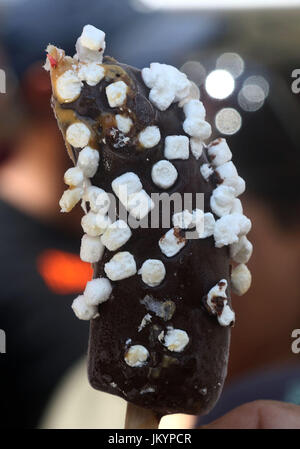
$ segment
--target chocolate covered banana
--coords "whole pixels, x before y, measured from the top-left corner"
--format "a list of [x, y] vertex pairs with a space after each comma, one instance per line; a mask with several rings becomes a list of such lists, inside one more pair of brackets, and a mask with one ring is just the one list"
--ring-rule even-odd
[[50, 70], [53, 91], [52, 106], [74, 167], [67, 170], [64, 182], [69, 186], [60, 199], [61, 212], [68, 212], [80, 201], [85, 212], [81, 221], [83, 232], [80, 254], [82, 260], [93, 264], [94, 275], [82, 294], [74, 300], [72, 307], [79, 319], [91, 320], [90, 330], [88, 372], [90, 383], [94, 388], [120, 396], [131, 403], [152, 409], [161, 415], [179, 412], [204, 415], [212, 408], [220, 395], [227, 371], [230, 331], [235, 319], [231, 304], [231, 289], [238, 294], [244, 294], [250, 286], [251, 276], [246, 264], [252, 254], [252, 246], [246, 236], [252, 226], [250, 220], [243, 215], [242, 205], [238, 197], [245, 189], [245, 181], [239, 176], [231, 159], [232, 154], [224, 138], [205, 144], [211, 133], [211, 127], [205, 119], [205, 110], [197, 88], [184, 73], [169, 65], [153, 63], [142, 71], [103, 56], [105, 48], [105, 33], [88, 24], [75, 44], [77, 53], [72, 59], [61, 50], [49, 44], [46, 69]]

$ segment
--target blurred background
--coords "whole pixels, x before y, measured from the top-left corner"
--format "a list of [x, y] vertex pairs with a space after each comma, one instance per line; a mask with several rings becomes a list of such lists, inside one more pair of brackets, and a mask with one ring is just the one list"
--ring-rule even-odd
[[63, 173], [70, 164], [50, 107], [50, 77], [42, 68], [47, 44], [51, 42], [73, 55], [76, 40], [85, 24], [90, 23], [106, 32], [107, 54], [123, 62], [142, 68], [155, 61], [174, 65], [182, 70], [200, 87], [208, 118], [213, 127], [213, 138], [221, 135], [227, 139], [240, 175], [247, 181], [247, 190], [242, 199], [246, 215], [252, 219], [253, 225], [249, 238], [254, 243], [254, 253], [249, 264], [253, 278], [252, 288], [243, 298], [232, 298], [238, 321], [232, 333], [232, 343], [228, 377], [223, 395], [213, 411], [204, 418], [177, 416], [165, 422], [165, 426], [190, 427], [211, 421], [239, 404], [256, 399], [276, 399], [300, 404], [300, 356], [291, 352], [292, 330], [300, 327], [300, 216], [299, 212], [300, 174], [300, 96], [292, 92], [292, 72], [300, 67], [299, 52], [300, 1], [213, 0], [0, 0], [0, 243], [1, 253], [0, 328], [6, 332], [6, 353], [0, 355], [1, 406], [0, 420], [2, 428], [73, 428], [117, 428], [123, 425], [125, 402], [92, 390], [87, 383], [85, 361], [89, 324], [77, 320], [70, 309], [71, 300], [82, 291], [91, 274], [90, 266], [79, 260], [80, 236], [80, 208], [66, 215], [59, 215], [58, 201], [63, 191]]

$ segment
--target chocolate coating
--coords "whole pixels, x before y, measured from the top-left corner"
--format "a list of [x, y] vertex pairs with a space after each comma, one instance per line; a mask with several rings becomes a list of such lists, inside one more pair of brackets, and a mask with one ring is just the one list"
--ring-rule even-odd
[[[166, 277], [160, 285], [154, 288], [146, 285], [138, 274], [121, 281], [112, 282], [113, 290], [109, 300], [99, 306], [99, 316], [91, 321], [88, 357], [88, 375], [91, 385], [96, 389], [120, 396], [130, 402], [151, 409], [163, 415], [173, 413], [205, 414], [213, 407], [219, 396], [226, 376], [229, 348], [230, 328], [220, 326], [215, 316], [210, 316], [202, 304], [202, 299], [215, 284], [225, 278], [230, 286], [230, 271], [228, 247], [216, 248], [213, 237], [202, 239], [188, 240], [184, 248], [175, 256], [168, 258], [161, 251], [158, 244], [159, 240], [168, 230], [161, 227], [156, 229], [144, 228], [133, 229], [131, 239], [116, 252], [106, 250], [102, 260], [94, 266], [94, 277], [105, 276], [104, 265], [118, 251], [128, 251], [134, 256], [138, 270], [146, 259], [159, 259], [165, 264]], [[62, 109], [72, 109], [78, 118], [91, 126], [94, 132], [94, 142], [100, 153], [99, 168], [91, 183], [112, 193], [111, 183], [117, 177], [129, 171], [138, 175], [147, 193], [205, 193], [205, 212], [211, 212], [209, 200], [216, 183], [213, 178], [207, 182], [200, 173], [200, 166], [208, 160], [205, 150], [198, 161], [192, 156], [187, 160], [176, 160], [172, 161], [178, 172], [178, 179], [168, 191], [159, 188], [152, 182], [151, 171], [153, 164], [164, 158], [164, 140], [167, 135], [185, 135], [182, 126], [184, 119], [183, 110], [175, 103], [162, 113], [148, 101], [149, 91], [142, 80], [140, 71], [107, 58], [103, 62], [110, 65], [110, 75], [93, 88], [84, 83], [80, 97], [72, 103], [59, 106], [54, 99], [54, 106], [58, 120]], [[182, 352], [170, 352], [158, 339], [159, 332], [167, 330], [167, 325], [186, 331], [189, 337], [189, 342]], [[121, 78], [131, 87], [124, 110], [109, 107], [105, 93], [105, 86]], [[130, 140], [127, 145], [114, 147], [117, 138], [110, 134], [112, 126], [116, 128], [113, 115], [118, 113], [130, 115], [135, 124], [129, 134]], [[124, 356], [128, 347], [137, 344], [144, 345], [151, 355], [142, 367], [131, 367], [126, 364]], [[150, 125], [159, 126], [161, 139], [158, 145], [149, 149], [142, 149], [136, 139], [138, 132]], [[149, 312], [145, 299], [150, 297], [162, 303], [168, 302], [166, 320], [152, 313], [152, 320], [139, 333], [138, 329], [144, 316]], [[69, 123], [59, 123], [64, 134]], [[76, 160], [77, 150], [73, 148]]]

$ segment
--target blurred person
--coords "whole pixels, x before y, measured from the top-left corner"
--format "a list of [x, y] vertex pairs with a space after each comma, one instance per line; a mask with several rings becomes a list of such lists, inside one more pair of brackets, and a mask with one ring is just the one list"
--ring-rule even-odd
[[1, 428], [31, 428], [36, 426], [44, 407], [59, 379], [77, 358], [85, 352], [88, 329], [86, 325], [80, 325], [70, 312], [70, 306], [73, 295], [80, 291], [90, 274], [89, 269], [78, 259], [79, 239], [76, 227], [67, 220], [65, 230], [61, 229], [57, 201], [63, 189], [62, 176], [67, 164], [62, 143], [49, 107], [50, 84], [40, 68], [40, 64], [27, 67], [21, 75], [19, 88], [14, 84], [7, 62], [1, 59], [0, 67], [5, 67], [7, 75], [7, 93], [0, 98], [1, 127], [0, 144], [1, 163], [0, 170], [1, 291], [0, 296], [0, 328], [6, 332], [6, 353], [0, 355], [1, 407]]
[[[92, 8], [97, 3], [100, 9], [95, 9], [99, 15], [92, 23], [106, 31], [112, 39], [107, 53], [141, 67], [156, 58], [149, 34], [158, 20], [166, 26], [156, 28], [155, 40], [163, 44], [159, 47], [162, 62], [178, 65], [187, 56], [183, 48], [197, 48], [197, 43], [201, 41], [203, 46], [210, 40], [220, 37], [220, 18], [181, 15], [180, 23], [185, 31], [190, 23], [190, 35], [187, 30], [176, 52], [177, 41], [165, 32], [172, 30], [175, 36], [179, 16], [151, 14], [142, 18], [132, 11], [126, 2], [114, 1], [90, 2], [90, 8], [84, 16], [81, 1], [65, 1], [46, 3], [43, 9], [38, 9], [39, 1], [25, 1], [25, 8], [10, 22], [12, 39], [7, 39], [6, 47], [13, 66], [21, 81], [23, 102], [26, 112], [18, 111], [22, 118], [12, 129], [11, 136], [1, 143], [2, 163], [0, 170], [0, 209], [4, 254], [1, 266], [5, 282], [0, 303], [0, 325], [7, 333], [7, 354], [0, 359], [3, 379], [2, 386], [7, 390], [4, 426], [31, 427], [36, 425], [53, 390], [60, 378], [78, 357], [85, 352], [87, 341], [87, 325], [74, 319], [69, 306], [74, 295], [80, 291], [91, 272], [78, 261], [79, 245], [79, 208], [70, 214], [59, 217], [57, 203], [63, 189], [63, 171], [70, 165], [48, 105], [50, 91], [47, 77], [35, 63], [42, 50], [50, 40], [72, 54], [74, 43], [83, 25], [91, 22]], [[244, 210], [254, 224], [249, 238], [254, 244], [254, 253], [249, 265], [253, 278], [253, 285], [245, 297], [233, 299], [238, 322], [233, 330], [228, 382], [220, 401], [212, 413], [200, 423], [209, 422], [242, 403], [260, 398], [296, 402], [299, 389], [299, 360], [291, 350], [291, 330], [300, 327], [298, 276], [300, 240], [299, 231], [299, 149], [271, 104], [267, 101], [262, 109], [254, 113], [242, 113], [243, 125], [240, 131], [228, 139], [239, 173], [247, 180], [247, 193], [243, 198]], [[72, 273], [80, 273], [80, 285], [73, 285], [77, 275], [56, 277], [46, 276], [60, 271], [60, 266]], [[71, 404], [81, 392], [79, 382], [66, 400]], [[36, 19], [47, 13], [51, 27], [46, 27], [44, 21]], [[279, 94], [277, 89], [273, 91], [271, 82], [270, 99]], [[137, 56], [134, 53], [137, 33], [139, 37]], [[33, 25], [30, 17], [39, 24], [32, 34]], [[214, 111], [215, 105], [208, 103], [208, 110]], [[14, 109], [18, 97], [9, 105]], [[68, 279], [67, 284], [61, 285], [62, 278]], [[101, 398], [95, 393], [95, 402]], [[28, 21], [24, 20], [24, 14], [28, 15]], [[11, 109], [6, 106], [5, 115]]]
[[[80, 207], [67, 215], [60, 215], [58, 201], [64, 189], [63, 174], [71, 165], [50, 107], [51, 88], [48, 74], [43, 69], [44, 50], [51, 39], [58, 39], [60, 45], [72, 52], [75, 37], [90, 18], [97, 14], [97, 24], [112, 33], [134, 14], [125, 1], [112, 11], [117, 1], [91, 1], [89, 12], [84, 15], [85, 2], [79, 1], [26, 1], [19, 3], [10, 3], [2, 13], [0, 67], [6, 73], [6, 93], [0, 94], [0, 207], [1, 257], [0, 327], [6, 334], [6, 353], [0, 355], [1, 409], [0, 420], [2, 428], [32, 428], [37, 426], [46, 405], [57, 384], [74, 362], [86, 352], [89, 325], [76, 319], [70, 308], [73, 298], [84, 290], [86, 282], [92, 277], [92, 270], [89, 264], [81, 262], [79, 258], [80, 236]], [[68, 10], [68, 22], [64, 17]]]
[[[72, 296], [81, 289], [89, 274], [89, 268], [78, 260], [78, 239], [76, 227], [66, 224], [66, 230], [61, 229], [58, 217], [57, 199], [63, 188], [61, 178], [66, 163], [62, 143], [55, 124], [42, 100], [49, 102], [49, 85], [36, 67], [30, 67], [30, 81], [26, 79], [27, 72], [22, 80], [22, 91], [26, 99], [24, 105], [26, 112], [18, 111], [21, 115], [10, 124], [2, 119], [1, 128], [7, 127], [0, 136], [1, 161], [0, 170], [1, 291], [0, 296], [0, 328], [6, 332], [6, 353], [0, 355], [1, 407], [1, 427], [33, 427], [37, 424], [40, 414], [54, 387], [67, 368], [84, 352], [88, 329], [77, 322], [69, 312]], [[7, 117], [14, 110], [19, 99], [20, 92], [10, 99], [10, 92], [0, 106], [2, 114]]]

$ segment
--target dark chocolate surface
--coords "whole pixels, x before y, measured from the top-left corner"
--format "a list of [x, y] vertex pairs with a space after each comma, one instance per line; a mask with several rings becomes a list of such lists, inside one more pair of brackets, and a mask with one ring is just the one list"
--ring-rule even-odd
[[[133, 229], [131, 239], [115, 252], [105, 251], [103, 258], [94, 268], [94, 277], [105, 276], [104, 265], [118, 251], [128, 251], [134, 256], [138, 269], [149, 258], [162, 260], [166, 269], [166, 276], [162, 284], [154, 288], [147, 286], [138, 274], [118, 282], [112, 282], [113, 290], [110, 299], [99, 306], [99, 316], [91, 321], [90, 329], [88, 375], [90, 383], [94, 388], [123, 397], [128, 401], [164, 414], [179, 412], [197, 414], [205, 414], [212, 408], [219, 396], [226, 376], [230, 335], [230, 328], [220, 326], [215, 316], [210, 316], [201, 304], [203, 296], [222, 279], [227, 279], [229, 286], [230, 273], [228, 247], [215, 248], [213, 237], [188, 241], [185, 247], [175, 256], [168, 258], [160, 251], [158, 241], [169, 229]], [[156, 109], [148, 100], [149, 90], [142, 81], [140, 71], [105, 58], [104, 64], [112, 64], [111, 75], [94, 87], [84, 85], [80, 97], [73, 103], [59, 106], [55, 100], [56, 117], [60, 120], [60, 110], [73, 109], [80, 120], [90, 125], [94, 131], [94, 143], [100, 153], [99, 168], [91, 183], [112, 193], [111, 182], [124, 173], [131, 171], [139, 176], [144, 188], [149, 195], [155, 192], [205, 193], [205, 212], [211, 212], [209, 204], [210, 195], [216, 184], [213, 179], [208, 182], [203, 179], [199, 167], [208, 160], [204, 151], [198, 162], [191, 154], [189, 159], [172, 161], [178, 172], [178, 179], [169, 190], [159, 189], [151, 180], [151, 170], [154, 163], [164, 158], [164, 140], [167, 135], [185, 135], [182, 126], [184, 119], [183, 111], [176, 102], [163, 112]], [[123, 110], [109, 107], [105, 94], [105, 86], [118, 79], [122, 79], [131, 86], [126, 105]], [[167, 326], [185, 330], [189, 337], [189, 342], [182, 352], [170, 352], [157, 338], [162, 330], [167, 331]], [[111, 128], [116, 127], [112, 114], [128, 114], [127, 109], [135, 125], [128, 135], [131, 139], [128, 145], [113, 147], [117, 140], [110, 135]], [[141, 344], [149, 350], [150, 357], [143, 367], [129, 367], [124, 360], [126, 349], [133, 344]], [[161, 133], [161, 140], [155, 148], [143, 149], [137, 144], [136, 134], [148, 125], [157, 125]], [[160, 302], [171, 301], [175, 311], [171, 319], [167, 321], [150, 312], [142, 301], [148, 295]], [[147, 312], [152, 315], [152, 320], [138, 333], [138, 328]], [[64, 134], [68, 123], [61, 123], [61, 128]], [[154, 392], [140, 393], [149, 387], [153, 388]], [[231, 295], [228, 287], [227, 296]], [[125, 343], [131, 338], [130, 344]]]

